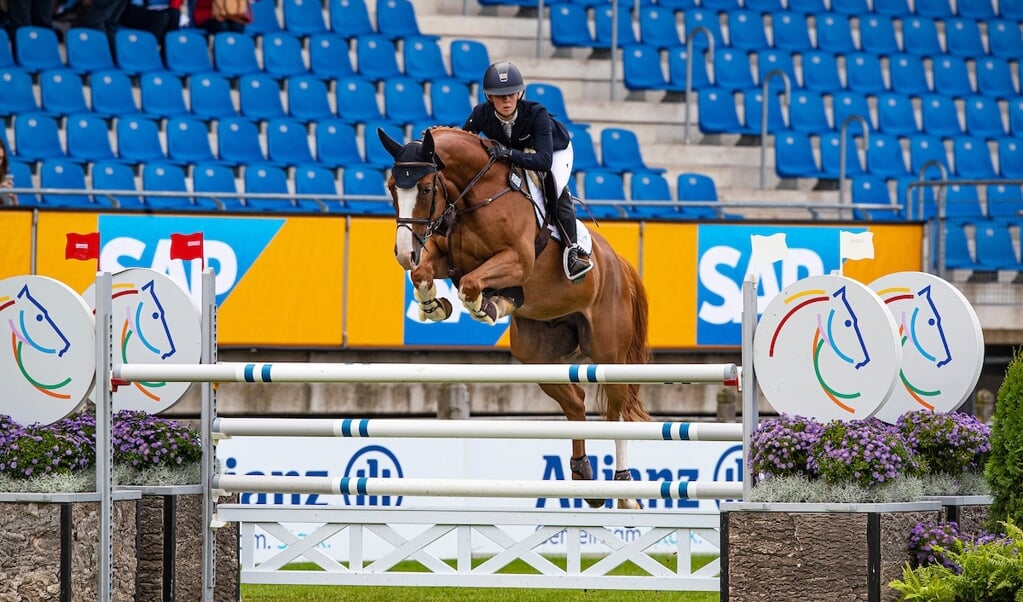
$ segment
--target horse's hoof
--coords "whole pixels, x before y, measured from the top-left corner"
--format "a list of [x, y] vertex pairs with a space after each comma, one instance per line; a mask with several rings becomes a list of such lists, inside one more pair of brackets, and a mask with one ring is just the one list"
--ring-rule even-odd
[[[584, 456], [579, 458], [570, 458], [570, 469], [573, 480], [579, 480], [588, 481], [592, 480], [592, 467], [589, 461], [588, 457]], [[586, 503], [592, 508], [599, 508], [605, 506], [607, 499], [585, 499]]]
[[[641, 501], [637, 499], [620, 499], [616, 502], [619, 509], [639, 510], [645, 509]], [[614, 476], [614, 481], [631, 481], [631, 472], [627, 469], [623, 469], [621, 470], [616, 470]]]
[[441, 321], [445, 320], [452, 315], [452, 304], [445, 298], [436, 298], [429, 302], [421, 302], [419, 316], [421, 321]]
[[477, 316], [480, 312], [481, 306], [483, 302], [483, 297], [482, 293], [478, 294], [476, 298], [472, 299], [466, 298], [460, 290], [459, 295], [464, 307], [472, 314]]

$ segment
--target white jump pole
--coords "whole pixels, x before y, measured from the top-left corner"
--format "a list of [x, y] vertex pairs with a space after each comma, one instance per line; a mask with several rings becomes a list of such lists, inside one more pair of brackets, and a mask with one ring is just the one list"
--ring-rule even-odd
[[531, 439], [671, 440], [676, 441], [742, 441], [742, 423], [643, 422], [495, 420], [336, 419], [217, 418], [213, 426], [214, 435], [220, 438], [238, 436], [293, 437], [332, 437], [353, 438], [360, 437], [427, 438]]
[[396, 364], [280, 363], [224, 363], [210, 365], [160, 364], [121, 364], [113, 367], [114, 384], [142, 381], [187, 382], [259, 382], [298, 383], [322, 382], [431, 383], [597, 383], [614, 384], [671, 383], [711, 383], [738, 384], [738, 371], [735, 364], [541, 364], [534, 365]]
[[742, 499], [742, 482], [686, 481], [583, 481], [483, 480], [418, 478], [376, 478], [238, 475], [218, 475], [214, 480], [214, 488], [227, 492], [252, 492], [342, 495], [517, 498], [656, 499]]

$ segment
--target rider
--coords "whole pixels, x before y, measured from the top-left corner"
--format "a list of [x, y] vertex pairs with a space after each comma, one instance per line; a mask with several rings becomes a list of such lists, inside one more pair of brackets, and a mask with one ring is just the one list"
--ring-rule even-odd
[[575, 280], [591, 270], [593, 265], [588, 254], [578, 245], [575, 210], [570, 192], [567, 186], [573, 165], [573, 150], [567, 129], [550, 115], [543, 104], [523, 99], [525, 86], [519, 69], [510, 62], [497, 62], [489, 66], [483, 77], [483, 90], [488, 102], [477, 104], [462, 128], [475, 133], [482, 133], [497, 143], [488, 149], [488, 154], [495, 159], [502, 160], [542, 174], [545, 184], [548, 212], [559, 229], [564, 247], [563, 261], [566, 273], [570, 279]]

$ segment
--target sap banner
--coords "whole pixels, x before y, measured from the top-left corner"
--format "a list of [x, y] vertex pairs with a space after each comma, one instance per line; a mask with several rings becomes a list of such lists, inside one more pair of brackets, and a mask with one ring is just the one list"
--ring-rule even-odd
[[[233, 474], [478, 479], [569, 480], [570, 442], [553, 440], [405, 439], [267, 438], [233, 438], [218, 443], [216, 455], [224, 473]], [[628, 448], [634, 480], [740, 481], [743, 475], [741, 444], [736, 442], [633, 441]], [[495, 508], [522, 510], [552, 508], [577, 508], [584, 512], [589, 508], [579, 499], [454, 498], [395, 496], [338, 496], [244, 493], [239, 496], [239, 503], [269, 505], [336, 505], [365, 508], [392, 507], [423, 509]], [[614, 441], [591, 441], [586, 444], [602, 480], [614, 478]], [[717, 512], [717, 500], [643, 500], [648, 509]], [[242, 545], [252, 547], [257, 563], [269, 557], [281, 544], [259, 528], [252, 541], [242, 541]], [[342, 561], [347, 561], [347, 530], [322, 545], [321, 550]], [[376, 559], [392, 551], [394, 547], [366, 535], [364, 559]], [[566, 555], [567, 545], [564, 532], [538, 546], [537, 553]], [[441, 538], [429, 549], [440, 558], [455, 558], [455, 541]], [[584, 532], [579, 535], [583, 551], [606, 552], [602, 544]], [[392, 525], [403, 537], [412, 538], [426, 527], [400, 524]], [[673, 536], [656, 544], [656, 552], [672, 553], [678, 549]], [[717, 552], [716, 548], [697, 537], [692, 543], [696, 552]], [[646, 529], [630, 528], [618, 534], [628, 542], [640, 537]], [[481, 542], [475, 553], [489, 554], [504, 551], [494, 544]], [[299, 536], [318, 525], [293, 524], [288, 527]], [[504, 526], [505, 531], [525, 536], [533, 528]]]

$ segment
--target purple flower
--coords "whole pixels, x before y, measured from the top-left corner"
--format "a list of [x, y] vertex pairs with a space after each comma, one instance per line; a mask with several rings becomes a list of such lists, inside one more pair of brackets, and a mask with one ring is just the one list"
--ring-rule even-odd
[[955, 477], [970, 471], [982, 470], [990, 451], [990, 428], [971, 415], [956, 412], [942, 413], [921, 410], [907, 413], [899, 418], [896, 425], [920, 462], [926, 465], [927, 470], [934, 473], [943, 472]]
[[757, 482], [774, 477], [807, 474], [808, 452], [823, 430], [823, 426], [811, 418], [782, 414], [778, 418], [762, 420], [751, 436], [749, 460], [749, 472]]

